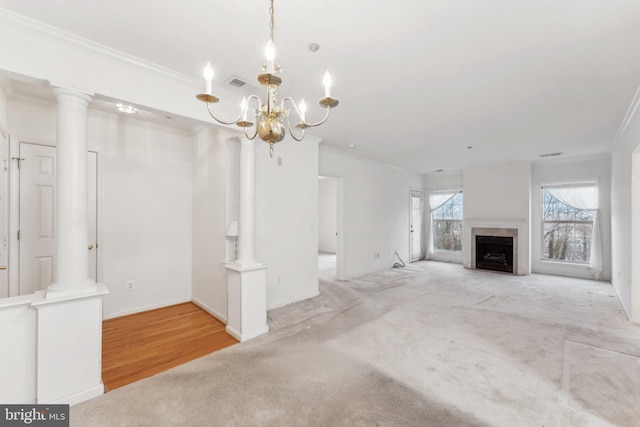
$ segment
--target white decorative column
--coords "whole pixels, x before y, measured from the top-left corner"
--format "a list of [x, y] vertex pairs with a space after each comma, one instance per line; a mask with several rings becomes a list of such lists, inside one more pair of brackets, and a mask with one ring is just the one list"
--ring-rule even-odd
[[58, 101], [56, 170], [56, 237], [55, 282], [48, 287], [48, 294], [60, 291], [68, 292], [93, 290], [94, 281], [89, 278], [88, 267], [88, 192], [87, 163], [88, 141], [87, 107], [92, 98], [87, 94], [74, 90], [55, 86], [52, 90]]
[[255, 259], [255, 146], [253, 141], [243, 138], [240, 142], [240, 163], [238, 257], [236, 262], [224, 265], [228, 270], [228, 323], [226, 329], [228, 333], [242, 342], [268, 332], [266, 309], [266, 267]]
[[55, 282], [48, 287], [44, 297], [34, 299], [30, 305], [37, 310], [36, 323], [36, 404], [57, 403], [76, 404], [101, 395], [104, 391], [101, 375], [102, 313], [102, 297], [109, 293], [103, 284], [95, 284], [88, 276], [88, 195], [87, 154], [88, 150], [87, 133], [87, 110], [91, 95], [72, 89], [55, 86], [51, 89], [58, 101], [56, 168], [56, 229]]
[[237, 264], [247, 266], [259, 264], [255, 258], [255, 147], [254, 142], [243, 137], [241, 140], [240, 159], [239, 218], [239, 230], [238, 243], [239, 247]]

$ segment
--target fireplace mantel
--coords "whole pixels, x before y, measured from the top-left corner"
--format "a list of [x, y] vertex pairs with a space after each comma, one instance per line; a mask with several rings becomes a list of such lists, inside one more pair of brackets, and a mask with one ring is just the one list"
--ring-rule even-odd
[[531, 274], [530, 249], [530, 226], [528, 220], [496, 220], [464, 219], [463, 244], [463, 265], [467, 268], [475, 268], [475, 234], [473, 229], [483, 229], [482, 235], [488, 229], [496, 229], [511, 230], [518, 231], [514, 233], [506, 231], [497, 233], [496, 235], [508, 235], [513, 234], [517, 235], [517, 241], [514, 240], [514, 245], [517, 245], [517, 264], [514, 258], [514, 274], [521, 275], [526, 275]]

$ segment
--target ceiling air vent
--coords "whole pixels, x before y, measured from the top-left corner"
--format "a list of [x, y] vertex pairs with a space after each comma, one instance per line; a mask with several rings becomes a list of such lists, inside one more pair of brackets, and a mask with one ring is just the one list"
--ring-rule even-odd
[[257, 85], [253, 84], [242, 78], [235, 75], [231, 75], [225, 82], [227, 88], [235, 92], [244, 96], [253, 95], [251, 94], [257, 95], [260, 89]]
[[562, 152], [555, 152], [551, 153], [548, 153], [539, 155], [539, 157], [543, 158], [548, 157], [554, 157], [559, 156], [563, 154]]
[[227, 84], [236, 88], [243, 88], [247, 83], [247, 82], [236, 76], [231, 76], [226, 82]]

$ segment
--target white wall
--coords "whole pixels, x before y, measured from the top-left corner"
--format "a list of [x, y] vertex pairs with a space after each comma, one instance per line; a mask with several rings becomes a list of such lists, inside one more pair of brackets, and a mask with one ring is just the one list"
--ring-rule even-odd
[[611, 212], [610, 203], [611, 197], [610, 190], [611, 186], [610, 159], [608, 155], [599, 157], [569, 160], [550, 160], [533, 164], [532, 171], [532, 214], [531, 218], [532, 240], [532, 272], [584, 278], [590, 279], [594, 278], [590, 271], [588, 266], [563, 263], [541, 261], [542, 256], [541, 195], [541, 184], [591, 180], [594, 179], [598, 181], [599, 191], [599, 210], [601, 229], [603, 267], [602, 280], [611, 280]]
[[482, 220], [528, 220], [530, 213], [530, 198], [531, 164], [523, 162], [513, 162], [505, 164], [494, 164], [465, 169], [463, 173], [464, 189], [464, 216], [465, 220], [477, 219]]
[[[99, 117], [91, 114], [89, 121], [89, 134], [90, 146], [96, 146], [102, 169], [102, 192], [101, 247], [103, 251], [103, 281], [112, 293], [104, 298], [104, 316], [110, 317], [191, 299], [191, 237], [192, 225], [191, 188], [191, 139], [184, 131], [133, 120], [124, 120], [120, 117]], [[134, 290], [128, 290], [127, 283], [130, 279], [136, 282]]]
[[343, 203], [343, 253], [345, 278], [350, 278], [392, 267], [394, 261], [394, 254], [396, 250], [406, 263], [409, 258], [409, 213], [410, 189], [422, 189], [422, 175], [321, 147], [320, 152], [320, 174], [324, 176], [343, 177], [344, 193], [339, 203]]
[[[8, 224], [8, 205], [6, 202], [8, 199], [8, 171], [4, 168], [0, 168], [0, 241], [4, 241], [7, 236]], [[0, 80], [0, 164], [8, 157], [8, 144], [7, 117], [7, 101], [3, 86], [3, 82]], [[8, 270], [0, 270], [0, 298], [8, 297], [9, 293]], [[0, 266], [8, 266], [8, 251], [4, 246], [0, 246]]]
[[611, 211], [612, 261], [611, 282], [618, 294], [625, 311], [632, 321], [640, 323], [640, 271], [636, 270], [638, 264], [637, 260], [640, 254], [634, 250], [640, 250], [640, 240], [638, 218], [634, 217], [640, 209], [640, 197], [638, 185], [640, 178], [640, 172], [634, 168], [634, 151], [639, 147], [640, 135], [640, 117], [636, 114], [629, 124], [622, 138], [617, 144], [613, 152], [611, 160]]
[[463, 254], [465, 266], [471, 267], [471, 227], [480, 226], [518, 228], [518, 274], [530, 274], [531, 270], [530, 256], [531, 250], [530, 246], [531, 182], [531, 165], [527, 162], [512, 162], [501, 164], [493, 164], [470, 168], [463, 170], [464, 217]]
[[[632, 155], [632, 162], [631, 209], [632, 213], [631, 220], [632, 224], [631, 231], [631, 238], [632, 242], [631, 251], [631, 255], [632, 259], [637, 259], [640, 254], [640, 217], [640, 144], [634, 151]], [[631, 320], [636, 323], [640, 323], [640, 262], [632, 263], [631, 282], [631, 300], [630, 304], [631, 308], [629, 316]]]
[[[103, 312], [106, 318], [189, 300], [191, 296], [191, 233], [192, 229], [191, 186], [191, 172], [192, 142], [188, 132], [171, 127], [154, 124], [119, 115], [91, 112], [88, 119], [89, 149], [98, 152], [99, 207], [98, 224], [99, 241], [98, 256], [102, 266], [100, 279], [109, 288], [110, 294], [104, 298]], [[56, 137], [56, 104], [22, 98], [9, 99], [8, 123], [9, 132], [23, 141], [54, 144]], [[135, 281], [134, 290], [129, 290], [126, 283], [131, 280]]]
[[0, 133], [6, 133], [7, 119], [7, 101], [5, 91], [5, 84], [0, 78]]
[[318, 230], [318, 250], [322, 252], [332, 253], [336, 253], [337, 213], [337, 182], [335, 178], [325, 177], [318, 180], [319, 196], [318, 207], [319, 207]]
[[30, 306], [33, 300], [42, 298], [42, 296], [31, 295], [0, 299], [0, 339], [3, 351], [0, 351], [0, 385], [0, 401], [6, 404], [33, 403], [36, 399], [36, 339], [37, 311]]
[[[430, 192], [441, 190], [459, 189], [463, 189], [463, 176], [462, 171], [433, 174], [424, 174], [425, 204], [424, 202], [425, 210], [425, 228], [424, 237], [426, 244], [424, 245], [427, 249], [427, 253], [426, 258], [432, 260], [462, 264], [463, 260], [462, 253], [451, 251], [433, 251], [433, 246], [430, 242], [432, 238], [432, 229], [431, 216], [429, 202], [429, 196]], [[463, 204], [464, 202], [464, 192], [463, 194]]]
[[227, 270], [223, 266], [223, 261], [234, 259], [234, 245], [226, 245], [226, 232], [229, 221], [237, 218], [237, 211], [229, 212], [229, 206], [234, 204], [231, 199], [238, 196], [235, 191], [238, 172], [237, 152], [239, 145], [238, 141], [230, 140], [231, 135], [226, 132], [202, 127], [193, 134], [193, 222], [193, 240], [192, 244], [193, 264], [193, 274], [192, 297], [195, 302], [226, 323], [228, 314], [227, 305]]
[[318, 229], [318, 143], [307, 137], [303, 142], [297, 142], [288, 138], [274, 146], [274, 158], [269, 157], [269, 145], [258, 139], [254, 142], [256, 146], [256, 197], [255, 248], [257, 260], [267, 265], [267, 308], [271, 309], [318, 295]]

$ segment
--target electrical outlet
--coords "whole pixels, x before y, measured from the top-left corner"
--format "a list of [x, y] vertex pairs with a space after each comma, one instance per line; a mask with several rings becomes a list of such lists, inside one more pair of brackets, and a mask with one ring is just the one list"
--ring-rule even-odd
[[129, 280], [127, 283], [128, 290], [133, 290], [135, 286], [135, 281], [133, 280]]

